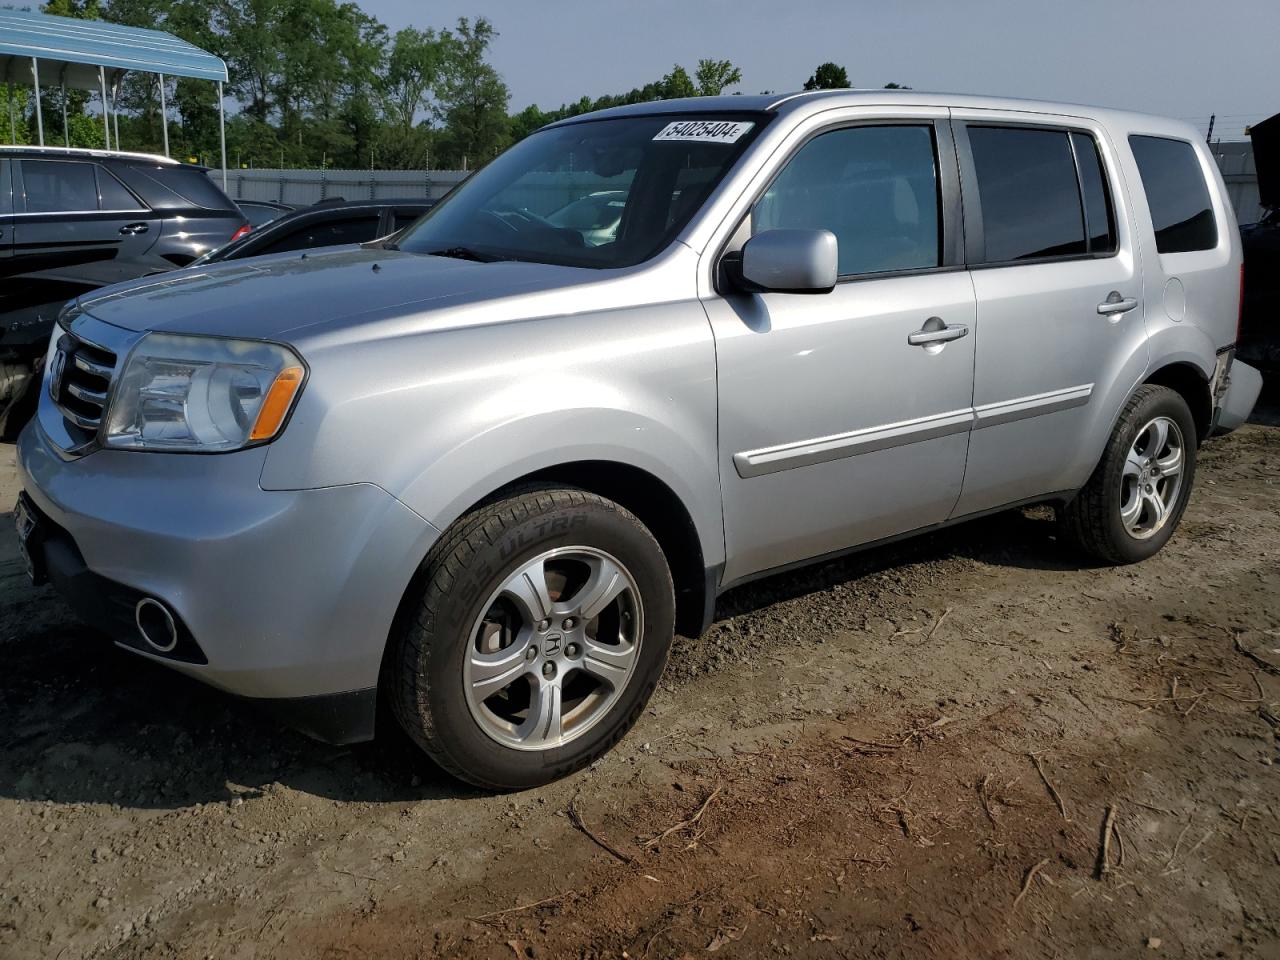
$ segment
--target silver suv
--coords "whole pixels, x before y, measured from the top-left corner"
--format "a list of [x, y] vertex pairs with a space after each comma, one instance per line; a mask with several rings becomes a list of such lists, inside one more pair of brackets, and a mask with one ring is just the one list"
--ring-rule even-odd
[[[231, 692], [281, 707], [301, 729], [338, 742], [372, 737], [378, 700], [447, 771], [488, 788], [527, 788], [588, 764], [626, 733], [658, 682], [675, 631], [698, 635], [722, 590], [774, 571], [1023, 503], [1052, 503], [1082, 550], [1113, 564], [1149, 558], [1172, 535], [1190, 496], [1199, 444], [1245, 420], [1261, 384], [1257, 371], [1233, 361], [1240, 293], [1240, 242], [1220, 175], [1195, 129], [1172, 120], [1064, 105], [925, 94], [848, 91], [649, 103], [579, 117], [540, 130], [485, 167], [417, 224], [387, 241], [200, 267], [87, 295], [68, 307], [50, 344], [39, 416], [19, 440], [24, 495], [15, 514], [35, 578], [46, 577], [122, 646]], [[606, 191], [622, 212], [611, 237], [551, 214]]]

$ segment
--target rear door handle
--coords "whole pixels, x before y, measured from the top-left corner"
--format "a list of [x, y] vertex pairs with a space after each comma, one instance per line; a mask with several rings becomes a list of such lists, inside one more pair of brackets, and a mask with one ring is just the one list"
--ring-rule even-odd
[[149, 227], [144, 221], [123, 226], [119, 230], [120, 235], [131, 235], [142, 234], [148, 232]]
[[967, 336], [969, 329], [964, 325], [945, 325], [938, 317], [930, 317], [922, 329], [908, 335], [907, 339], [908, 345], [926, 347], [932, 345], [956, 340]]
[[1097, 306], [1097, 313], [1104, 316], [1118, 315], [1134, 310], [1138, 305], [1138, 299], [1130, 297], [1124, 297], [1117, 291], [1112, 291], [1105, 300]]

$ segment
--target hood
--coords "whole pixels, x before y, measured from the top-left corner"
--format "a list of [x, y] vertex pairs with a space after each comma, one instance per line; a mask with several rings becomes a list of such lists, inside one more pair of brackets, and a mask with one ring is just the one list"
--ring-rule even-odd
[[1259, 199], [1262, 206], [1273, 210], [1280, 209], [1280, 114], [1277, 114], [1251, 127], [1250, 136], [1252, 141], [1259, 193]]
[[81, 297], [80, 307], [98, 319], [129, 330], [285, 339], [289, 333], [315, 325], [403, 308], [405, 312], [564, 287], [596, 279], [596, 270], [519, 262], [482, 263], [362, 247], [341, 248], [204, 265], [113, 286]]

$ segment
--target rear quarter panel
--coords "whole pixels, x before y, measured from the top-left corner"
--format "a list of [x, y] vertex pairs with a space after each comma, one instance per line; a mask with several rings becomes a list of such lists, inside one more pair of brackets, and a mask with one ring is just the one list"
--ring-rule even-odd
[[[1145, 289], [1145, 316], [1150, 342], [1150, 371], [1178, 362], [1193, 364], [1207, 379], [1213, 374], [1216, 351], [1234, 344], [1239, 314], [1241, 244], [1237, 222], [1220, 171], [1200, 133], [1187, 123], [1155, 117], [1123, 115], [1111, 125], [1138, 220]], [[1150, 209], [1141, 176], [1128, 137], [1145, 135], [1185, 141], [1192, 146], [1207, 185], [1217, 228], [1217, 244], [1208, 250], [1161, 254], [1157, 251]]]

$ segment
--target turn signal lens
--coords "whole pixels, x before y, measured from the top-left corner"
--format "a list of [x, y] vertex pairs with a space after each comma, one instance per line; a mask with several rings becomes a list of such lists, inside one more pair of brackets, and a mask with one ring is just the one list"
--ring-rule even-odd
[[249, 437], [250, 442], [272, 438], [279, 429], [288, 413], [304, 377], [303, 367], [293, 366], [283, 370], [278, 374], [270, 387]]

